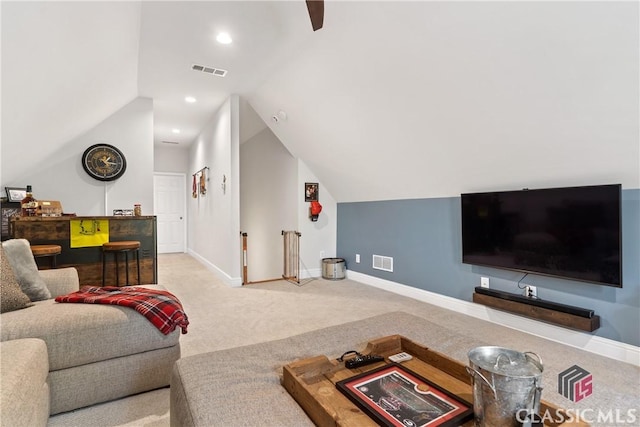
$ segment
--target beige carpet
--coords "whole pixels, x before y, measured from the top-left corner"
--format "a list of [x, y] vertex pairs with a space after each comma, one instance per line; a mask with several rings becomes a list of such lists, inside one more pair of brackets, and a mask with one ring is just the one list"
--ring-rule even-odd
[[[640, 369], [581, 351], [492, 324], [349, 280], [331, 281], [319, 279], [309, 281], [301, 286], [284, 281], [257, 284], [239, 288], [229, 288], [193, 258], [183, 253], [159, 256], [159, 282], [180, 298], [190, 319], [189, 334], [181, 336], [182, 356], [187, 356], [282, 338], [325, 327], [395, 311], [402, 311], [422, 317], [449, 330], [481, 340], [486, 343], [526, 351], [530, 350], [545, 354], [546, 371], [552, 375], [573, 364], [578, 364], [593, 373], [596, 390], [591, 402], [596, 403], [595, 397], [598, 390], [616, 390], [615, 395], [600, 393], [597, 404], [603, 408], [640, 408], [640, 396], [637, 388], [640, 383]], [[169, 426], [169, 390], [163, 389], [51, 417], [50, 426]], [[565, 407], [589, 407], [589, 399], [573, 404], [553, 390], [544, 390], [543, 398]], [[464, 361], [464, 352], [453, 356]]]

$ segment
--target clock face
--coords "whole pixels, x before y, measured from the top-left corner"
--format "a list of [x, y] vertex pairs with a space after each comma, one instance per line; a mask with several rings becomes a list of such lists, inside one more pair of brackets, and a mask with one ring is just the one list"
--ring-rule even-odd
[[105, 181], [110, 181], [115, 180], [122, 176], [126, 169], [126, 161], [122, 152], [114, 146], [106, 144], [97, 144], [90, 147], [83, 153], [82, 160], [82, 164], [85, 171], [92, 177], [98, 180]]

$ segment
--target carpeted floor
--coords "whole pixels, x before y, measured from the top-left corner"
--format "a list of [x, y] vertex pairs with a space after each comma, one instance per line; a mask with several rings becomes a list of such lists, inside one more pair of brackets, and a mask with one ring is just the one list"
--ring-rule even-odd
[[[185, 254], [169, 254], [159, 256], [159, 282], [181, 299], [190, 321], [189, 333], [181, 337], [182, 356], [186, 357], [197, 354], [278, 339], [330, 326], [394, 311], [402, 311], [422, 317], [446, 329], [496, 345], [523, 351], [534, 351], [545, 355], [545, 371], [555, 375], [566, 367], [576, 363], [592, 372], [596, 386], [591, 402], [595, 405], [598, 392], [598, 406], [602, 408], [640, 408], [640, 369], [506, 328], [372, 287], [350, 280], [330, 281], [319, 279], [308, 281], [301, 286], [284, 281], [263, 283], [237, 288], [229, 288], [196, 260]], [[49, 426], [169, 426], [169, 389], [162, 389], [55, 416], [50, 419]], [[564, 407], [578, 407], [589, 408], [589, 403], [575, 404], [551, 389], [543, 391], [543, 398]], [[454, 355], [463, 362], [465, 354]]]

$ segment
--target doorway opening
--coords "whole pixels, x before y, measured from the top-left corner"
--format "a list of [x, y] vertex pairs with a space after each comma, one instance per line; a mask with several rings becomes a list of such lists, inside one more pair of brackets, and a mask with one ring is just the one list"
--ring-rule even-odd
[[186, 175], [182, 173], [162, 173], [158, 172], [154, 174], [154, 213], [157, 219], [157, 247], [158, 253], [186, 253], [186, 237], [187, 233], [186, 214]]

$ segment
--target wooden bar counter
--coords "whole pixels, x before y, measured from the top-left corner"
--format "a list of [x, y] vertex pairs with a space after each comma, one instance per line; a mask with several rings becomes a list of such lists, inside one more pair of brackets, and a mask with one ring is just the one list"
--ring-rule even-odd
[[[109, 220], [109, 241], [140, 240], [140, 272], [142, 284], [148, 284], [157, 283], [157, 229], [156, 216], [63, 216], [61, 217], [11, 217], [9, 227], [9, 231], [12, 238], [26, 238], [32, 245], [53, 244], [62, 246], [62, 253], [57, 256], [57, 267], [75, 267], [78, 271], [81, 285], [89, 285], [102, 286], [102, 246], [96, 246], [71, 248], [71, 229], [70, 220]], [[107, 285], [115, 286], [115, 266], [112, 253], [107, 258]], [[132, 284], [136, 284], [136, 267], [135, 256], [132, 252], [129, 256], [129, 277]], [[120, 284], [126, 284], [124, 262], [124, 256], [120, 254]], [[38, 259], [39, 268], [48, 268], [48, 263], [46, 259]]]

